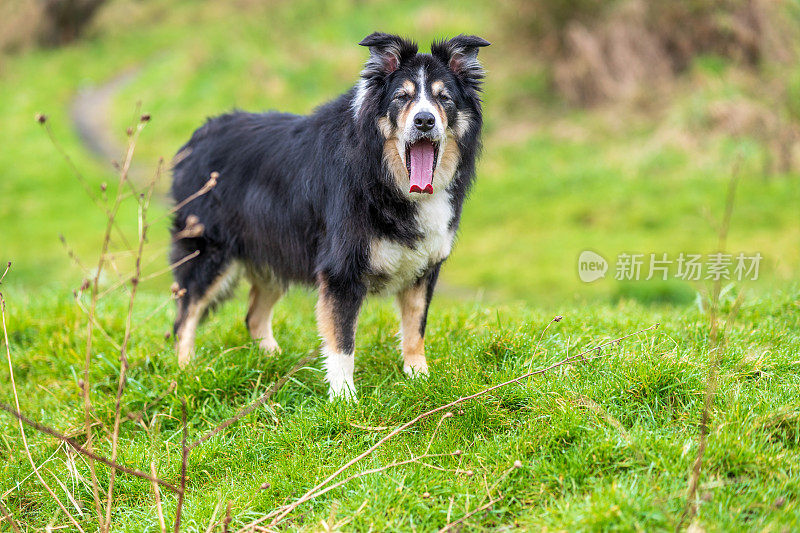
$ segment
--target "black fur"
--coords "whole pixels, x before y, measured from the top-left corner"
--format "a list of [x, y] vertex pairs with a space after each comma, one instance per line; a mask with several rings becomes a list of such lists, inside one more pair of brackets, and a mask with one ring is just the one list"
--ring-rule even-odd
[[425, 307], [419, 326], [419, 331], [420, 337], [424, 338], [427, 324], [427, 317], [430, 305], [438, 278], [442, 262], [439, 262], [429, 270], [421, 281], [421, 282], [425, 284]]
[[[175, 237], [170, 259], [175, 262], [198, 250], [199, 255], [175, 268], [174, 275], [179, 286], [187, 291], [179, 306], [176, 329], [181, 325], [190, 302], [201, 300], [220, 273], [236, 261], [251, 271], [267, 273], [285, 287], [291, 283], [316, 284], [323, 278], [337, 310], [339, 350], [352, 353], [355, 318], [364, 295], [381, 289], [381, 275], [370, 271], [369, 242], [379, 237], [414, 247], [425, 233], [414, 221], [418, 206], [396, 183], [384, 159], [384, 139], [377, 120], [387, 114], [392, 121], [392, 93], [406, 79], [422, 69], [432, 78], [444, 80], [453, 101], [444, 107], [451, 125], [459, 111], [469, 113], [467, 128], [456, 139], [461, 156], [454, 179], [449, 185], [453, 214], [449, 224], [454, 231], [458, 226], [463, 202], [474, 179], [482, 121], [479, 95], [482, 73], [475, 59], [479, 47], [489, 44], [480, 38], [463, 36], [433, 44], [432, 54], [418, 54], [416, 45], [397, 36], [375, 33], [359, 43], [370, 47], [371, 55], [362, 73], [363, 101], [354, 109], [358, 86], [305, 116], [273, 112], [256, 114], [237, 111], [208, 120], [179, 151], [175, 163], [171, 197], [179, 204], [203, 187], [213, 172], [219, 172], [218, 183], [211, 191], [187, 203], [176, 212], [172, 232]], [[435, 263], [424, 273], [421, 282], [426, 283], [426, 315], [441, 263]], [[205, 231], [195, 238], [178, 238], [190, 215], [196, 216]], [[419, 327], [424, 334], [425, 317]]]

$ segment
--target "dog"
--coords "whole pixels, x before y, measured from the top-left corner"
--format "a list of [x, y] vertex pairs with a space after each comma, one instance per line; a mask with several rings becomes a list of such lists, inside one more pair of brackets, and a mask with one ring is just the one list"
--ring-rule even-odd
[[442, 263], [450, 256], [466, 196], [474, 180], [482, 125], [481, 88], [485, 73], [477, 58], [479, 49], [491, 44], [480, 37], [463, 35], [432, 43], [430, 54], [418, 53], [417, 44], [399, 36], [375, 32], [359, 42], [371, 53], [354, 88], [305, 116], [274, 112], [257, 114], [237, 111], [206, 120], [174, 157], [171, 193], [175, 206], [170, 257], [179, 294], [174, 328], [179, 365], [183, 368], [193, 357], [196, 329], [207, 311], [230, 294], [241, 273], [252, 283], [245, 325], [264, 351], [280, 351], [272, 330], [273, 307], [291, 283], [315, 285], [319, 293], [316, 313], [330, 398], [355, 399], [353, 375], [356, 322], [362, 303], [368, 294], [396, 294], [400, 309], [401, 349], [407, 375], [428, 375], [424, 341], [428, 311]]

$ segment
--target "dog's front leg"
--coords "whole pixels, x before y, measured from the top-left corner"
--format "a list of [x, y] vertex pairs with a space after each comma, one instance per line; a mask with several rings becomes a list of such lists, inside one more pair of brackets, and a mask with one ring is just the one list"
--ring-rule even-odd
[[437, 264], [424, 276], [413, 285], [399, 292], [397, 296], [400, 309], [401, 326], [400, 330], [401, 342], [401, 349], [404, 361], [404, 371], [411, 376], [428, 374], [428, 367], [425, 355], [424, 340], [428, 310], [438, 276], [440, 264]]
[[355, 335], [358, 314], [366, 293], [366, 289], [362, 282], [323, 274], [318, 277], [319, 297], [316, 310], [318, 327], [323, 343], [324, 366], [326, 371], [326, 379], [329, 384], [329, 399], [342, 398], [355, 401], [355, 388], [353, 379]]

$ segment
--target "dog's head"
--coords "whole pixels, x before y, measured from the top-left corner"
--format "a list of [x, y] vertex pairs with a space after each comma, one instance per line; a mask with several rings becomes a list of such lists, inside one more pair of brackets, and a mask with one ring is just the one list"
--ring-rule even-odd
[[383, 158], [397, 185], [412, 196], [446, 188], [453, 178], [460, 159], [459, 143], [469, 135], [476, 137], [480, 122], [480, 90], [484, 72], [477, 58], [479, 48], [491, 44], [482, 38], [464, 35], [432, 43], [431, 54], [418, 54], [416, 44], [394, 35], [374, 32], [359, 43], [370, 48], [370, 56], [363, 70], [352, 100], [352, 110], [356, 121], [374, 121], [384, 138]]

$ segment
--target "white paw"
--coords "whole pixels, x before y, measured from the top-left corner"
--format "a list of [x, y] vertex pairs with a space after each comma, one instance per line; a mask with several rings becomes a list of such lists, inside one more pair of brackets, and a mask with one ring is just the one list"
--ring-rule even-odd
[[332, 401], [336, 399], [343, 399], [349, 401], [355, 401], [356, 397], [356, 391], [353, 380], [354, 366], [354, 354], [349, 354], [339, 353], [324, 349], [323, 354], [325, 358], [324, 364], [326, 372], [326, 380], [329, 384], [329, 399]]
[[194, 347], [187, 347], [184, 343], [179, 343], [177, 350], [179, 369], [185, 369], [189, 364], [195, 355], [195, 351]]
[[343, 386], [334, 388], [333, 383], [329, 388], [329, 401], [334, 402], [332, 401], [343, 400], [349, 402], [357, 403], [357, 397], [354, 385], [345, 383]]
[[274, 338], [269, 339], [265, 338], [259, 341], [259, 345], [262, 350], [266, 353], [274, 353], [278, 354], [282, 352], [280, 347]]
[[410, 377], [424, 377], [429, 375], [429, 372], [427, 363], [424, 359], [420, 361], [416, 361], [404, 364], [404, 372]]

